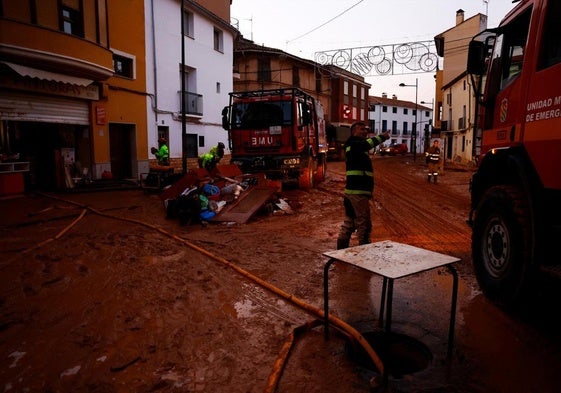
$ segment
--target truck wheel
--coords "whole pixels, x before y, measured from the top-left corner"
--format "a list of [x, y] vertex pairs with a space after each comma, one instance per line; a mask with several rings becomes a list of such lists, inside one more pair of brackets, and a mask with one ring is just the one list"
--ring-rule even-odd
[[322, 157], [318, 158], [317, 169], [315, 175], [315, 183], [319, 183], [324, 181], [326, 177], [327, 167], [327, 163], [324, 155], [322, 159]]
[[345, 148], [343, 147], [341, 147], [339, 151], [338, 158], [339, 161], [345, 161], [346, 159]]
[[486, 191], [479, 204], [473, 225], [472, 240], [472, 252], [475, 274], [480, 287], [489, 299], [500, 306], [509, 307], [516, 305], [522, 298], [530, 283], [536, 270], [532, 258], [533, 241], [530, 228], [531, 222], [530, 211], [523, 194], [518, 188], [509, 186], [496, 186]]
[[314, 181], [313, 160], [309, 157], [307, 167], [303, 169], [298, 179], [298, 182], [299, 188], [304, 189], [310, 189], [314, 187]]

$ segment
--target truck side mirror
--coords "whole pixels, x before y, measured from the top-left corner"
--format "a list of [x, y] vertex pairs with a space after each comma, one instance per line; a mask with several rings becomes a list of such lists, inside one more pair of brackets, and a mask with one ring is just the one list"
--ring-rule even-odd
[[228, 107], [224, 107], [222, 111], [222, 125], [223, 129], [228, 130], [229, 130], [229, 118], [228, 120], [229, 109]]
[[480, 41], [472, 40], [469, 44], [468, 56], [467, 63], [467, 73], [475, 75], [483, 75], [485, 70], [484, 68], [485, 66], [486, 46], [484, 42]]

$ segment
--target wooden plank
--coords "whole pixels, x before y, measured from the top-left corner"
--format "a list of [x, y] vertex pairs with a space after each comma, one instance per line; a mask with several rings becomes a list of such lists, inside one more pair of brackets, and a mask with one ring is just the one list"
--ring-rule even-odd
[[206, 169], [195, 169], [191, 170], [180, 179], [169, 187], [164, 190], [160, 195], [161, 200], [164, 201], [167, 199], [175, 199], [186, 189], [194, 186], [198, 186], [202, 180], [210, 179], [210, 175]]
[[213, 218], [213, 221], [224, 222], [230, 222], [245, 223], [276, 193], [276, 189], [274, 188], [263, 186], [254, 186], [243, 192], [238, 199], [234, 203], [225, 206], [219, 214]]
[[227, 164], [223, 165], [217, 165], [215, 169], [214, 174], [220, 177], [225, 177], [234, 178], [243, 174], [237, 165], [233, 164]]

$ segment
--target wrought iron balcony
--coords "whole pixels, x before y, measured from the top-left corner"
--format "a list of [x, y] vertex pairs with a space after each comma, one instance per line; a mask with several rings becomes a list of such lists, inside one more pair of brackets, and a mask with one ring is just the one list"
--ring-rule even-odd
[[179, 92], [180, 102], [180, 112], [186, 115], [190, 115], [203, 116], [203, 97], [202, 95], [190, 92], [185, 92], [185, 102], [184, 100], [185, 106], [184, 111], [181, 111], [181, 92]]

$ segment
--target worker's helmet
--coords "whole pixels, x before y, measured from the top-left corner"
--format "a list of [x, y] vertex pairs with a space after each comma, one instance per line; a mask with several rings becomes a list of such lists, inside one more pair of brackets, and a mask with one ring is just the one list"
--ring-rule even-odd
[[218, 148], [220, 149], [224, 149], [225, 147], [224, 143], [220, 142], [218, 144]]

